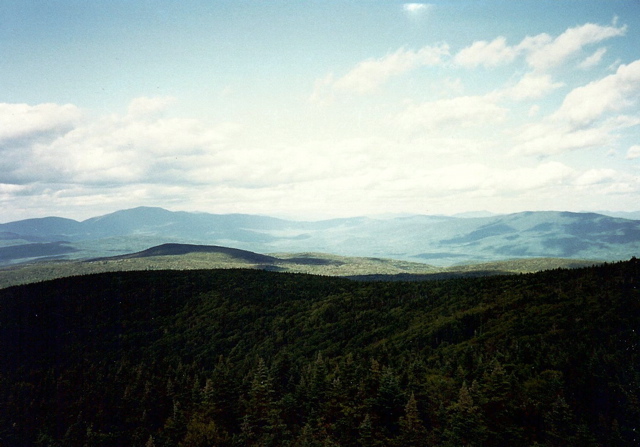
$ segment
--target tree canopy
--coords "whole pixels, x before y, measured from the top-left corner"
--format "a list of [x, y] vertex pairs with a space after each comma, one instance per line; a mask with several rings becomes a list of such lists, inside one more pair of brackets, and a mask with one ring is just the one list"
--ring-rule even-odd
[[87, 445], [178, 446], [476, 446], [636, 446], [640, 411], [640, 263], [635, 260], [574, 270], [561, 269], [532, 274], [419, 282], [361, 282], [309, 275], [243, 270], [121, 272], [74, 277], [0, 290], [0, 445], [82, 446]]

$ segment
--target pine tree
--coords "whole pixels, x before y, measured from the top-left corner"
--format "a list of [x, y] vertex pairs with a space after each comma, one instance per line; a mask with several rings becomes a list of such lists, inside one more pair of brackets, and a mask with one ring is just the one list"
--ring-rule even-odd
[[213, 371], [211, 378], [207, 379], [201, 393], [202, 395], [202, 411], [211, 417], [222, 427], [228, 431], [233, 431], [236, 427], [236, 403], [238, 399], [237, 392], [237, 386], [233, 375], [232, 366], [229, 360], [220, 356], [220, 357]]
[[369, 414], [367, 414], [362, 422], [359, 427], [359, 433], [358, 442], [361, 447], [371, 447], [375, 445], [373, 429], [373, 425]]
[[310, 377], [309, 388], [310, 398], [312, 403], [311, 414], [311, 418], [319, 415], [321, 405], [325, 402], [326, 396], [328, 389], [328, 383], [327, 379], [328, 375], [328, 371], [327, 366], [320, 352], [317, 356], [312, 366]]
[[386, 430], [388, 435], [393, 436], [397, 433], [398, 425], [397, 427], [398, 420], [402, 413], [405, 398], [398, 379], [390, 368], [384, 368], [380, 379], [380, 383], [377, 395], [374, 402], [374, 408], [383, 428]]
[[444, 432], [444, 436], [447, 441], [447, 446], [454, 446], [458, 447], [467, 446], [478, 446], [482, 445], [486, 436], [486, 428], [483, 422], [479, 407], [475, 404], [465, 382], [461, 387], [457, 401], [448, 408], [448, 425]]
[[183, 438], [187, 430], [187, 422], [181, 407], [178, 402], [174, 400], [173, 405], [173, 411], [171, 416], [165, 421], [165, 425], [163, 431], [163, 437], [171, 440], [175, 444], [179, 440]]
[[308, 423], [304, 425], [300, 434], [293, 444], [294, 447], [338, 447], [338, 444], [335, 443], [327, 431], [322, 420], [320, 419], [314, 424]]
[[83, 446], [85, 442], [86, 438], [86, 432], [87, 430], [86, 425], [84, 422], [82, 412], [80, 412], [76, 418], [76, 422], [71, 425], [66, 431], [63, 440], [63, 444], [71, 446]]
[[576, 431], [575, 419], [571, 408], [567, 403], [565, 399], [560, 394], [557, 398], [552, 407], [545, 417], [546, 432], [546, 436], [549, 446], [557, 447], [570, 445], [574, 438]]
[[429, 445], [428, 440], [428, 433], [419, 415], [417, 403], [414, 393], [412, 393], [405, 407], [405, 414], [399, 420], [400, 433], [396, 443], [397, 447], [419, 447]]
[[303, 426], [300, 434], [293, 444], [294, 447], [320, 447], [315, 438], [312, 427], [308, 423]]
[[188, 423], [186, 433], [183, 440], [179, 445], [181, 447], [208, 447], [214, 445], [218, 446], [227, 444], [229, 440], [227, 433], [220, 429], [213, 420], [208, 420], [201, 414], [195, 414]]
[[513, 404], [515, 392], [515, 383], [498, 360], [494, 360], [489, 371], [485, 371], [479, 389], [479, 405], [487, 423], [487, 443], [494, 445], [516, 445], [522, 434], [516, 419], [516, 413]]
[[[273, 425], [274, 413], [274, 392], [270, 375], [263, 359], [260, 358], [254, 372], [248, 397], [246, 401], [244, 418], [241, 427], [241, 434], [240, 438], [245, 445], [253, 445], [261, 440], [273, 438], [270, 429]], [[266, 445], [264, 441], [260, 445]]]

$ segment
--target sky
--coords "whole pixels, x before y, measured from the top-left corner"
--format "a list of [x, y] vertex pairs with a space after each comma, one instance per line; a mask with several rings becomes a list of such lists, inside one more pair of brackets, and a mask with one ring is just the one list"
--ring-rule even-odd
[[0, 0], [0, 222], [55, 215], [79, 220], [137, 206], [158, 206], [177, 211], [257, 214], [308, 220], [368, 215], [441, 214], [481, 211], [497, 213], [544, 210], [589, 211], [640, 211], [640, 0], [468, 0], [410, 3], [388, 0], [109, 0]]

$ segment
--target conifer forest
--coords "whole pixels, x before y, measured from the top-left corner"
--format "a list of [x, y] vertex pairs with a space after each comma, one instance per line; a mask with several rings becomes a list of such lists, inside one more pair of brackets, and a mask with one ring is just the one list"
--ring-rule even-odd
[[361, 281], [310, 275], [242, 269], [214, 270], [117, 272], [66, 278], [0, 289], [0, 446], [295, 446], [541, 446], [638, 446], [640, 438], [640, 262], [632, 260], [577, 269], [559, 269], [529, 274], [419, 281]]

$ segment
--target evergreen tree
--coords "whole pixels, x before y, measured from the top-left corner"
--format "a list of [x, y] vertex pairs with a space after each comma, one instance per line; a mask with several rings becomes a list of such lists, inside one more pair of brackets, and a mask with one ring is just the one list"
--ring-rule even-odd
[[219, 447], [229, 445], [230, 440], [228, 434], [219, 428], [214, 421], [206, 419], [202, 414], [199, 413], [194, 415], [188, 423], [184, 439], [180, 442], [179, 447], [204, 447], [217, 446]]
[[558, 447], [569, 446], [573, 443], [576, 430], [575, 418], [571, 409], [564, 398], [559, 395], [545, 418], [547, 444], [552, 447]]
[[515, 383], [498, 360], [494, 360], [489, 370], [485, 372], [479, 385], [479, 404], [487, 425], [487, 443], [491, 445], [518, 445], [522, 435], [513, 402], [516, 396]]
[[316, 439], [311, 425], [308, 423], [303, 426], [300, 435], [296, 439], [292, 447], [321, 447], [321, 445]]
[[447, 427], [444, 432], [444, 436], [446, 440], [446, 445], [453, 447], [482, 446], [486, 436], [486, 428], [482, 419], [479, 407], [474, 403], [466, 383], [463, 383], [460, 389], [458, 400], [448, 408], [448, 422]]
[[237, 385], [233, 370], [233, 366], [228, 358], [220, 356], [210, 378], [206, 380], [205, 385], [202, 391], [202, 411], [216, 421], [216, 423], [227, 431], [234, 431], [237, 427], [236, 422], [237, 412], [236, 405], [238, 398]]
[[400, 432], [395, 444], [399, 447], [420, 447], [430, 445], [429, 440], [428, 433], [420, 417], [418, 410], [417, 402], [413, 393], [412, 393], [405, 407], [405, 414], [401, 417], [399, 422]]
[[398, 428], [397, 423], [402, 413], [405, 399], [403, 390], [400, 386], [398, 378], [390, 367], [385, 367], [380, 378], [380, 383], [377, 395], [374, 401], [374, 409], [380, 421], [381, 426], [386, 432], [387, 436], [396, 436]]
[[85, 442], [87, 429], [81, 412], [77, 417], [75, 422], [68, 428], [64, 435], [63, 442], [64, 445], [82, 447]]
[[358, 442], [361, 447], [372, 447], [376, 445], [374, 434], [373, 426], [371, 418], [369, 414], [367, 414], [362, 422], [359, 427], [359, 433]]
[[254, 372], [250, 390], [245, 405], [245, 412], [241, 427], [241, 440], [247, 445], [269, 445], [274, 438], [273, 428], [275, 415], [274, 396], [272, 381], [265, 363], [263, 359], [259, 358]]

